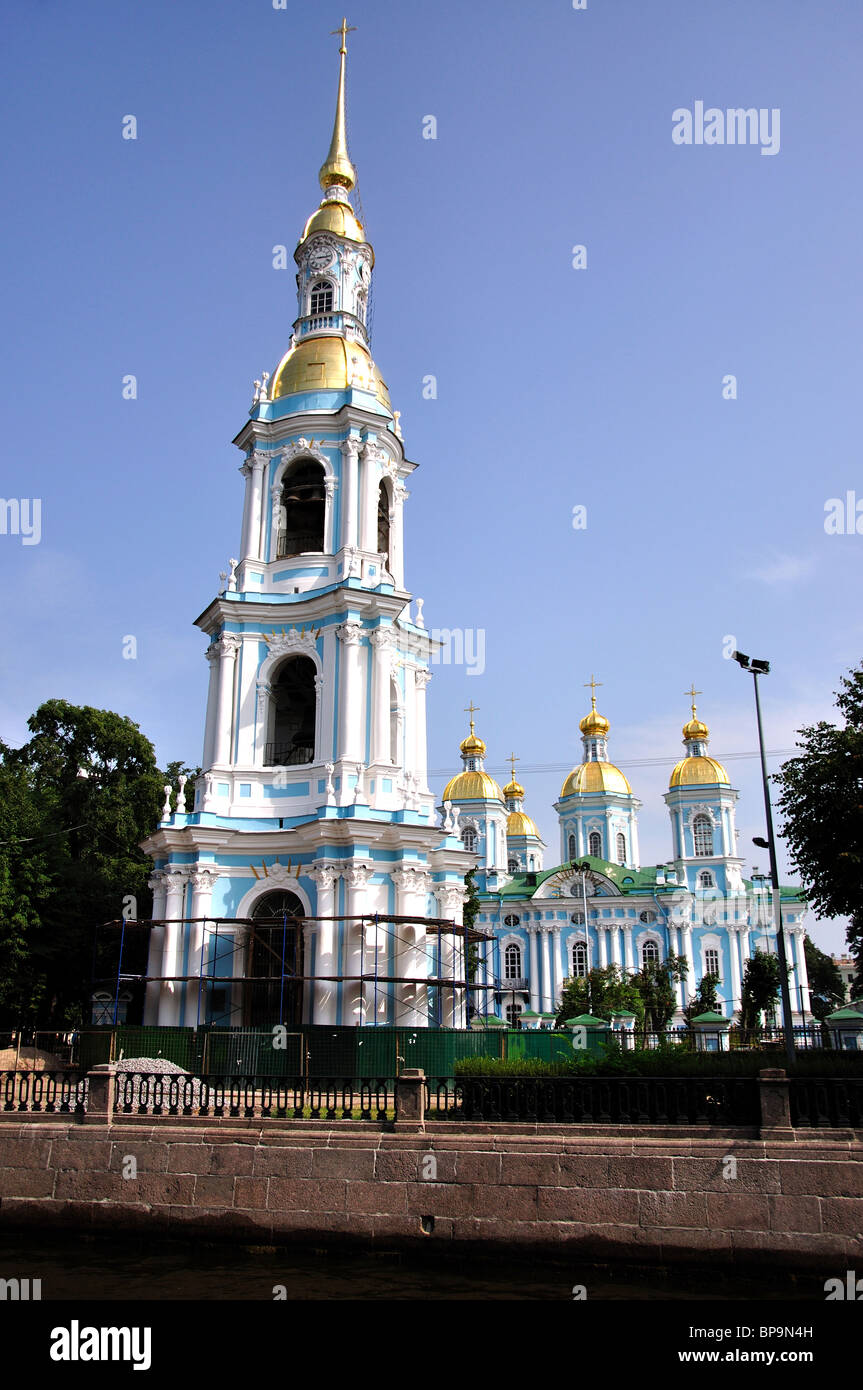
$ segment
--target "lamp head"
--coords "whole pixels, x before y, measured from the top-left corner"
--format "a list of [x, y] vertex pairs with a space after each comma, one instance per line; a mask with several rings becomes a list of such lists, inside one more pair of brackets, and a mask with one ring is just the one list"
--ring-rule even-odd
[[739, 651], [734, 651], [731, 655], [734, 660], [744, 669], [748, 669], [749, 665], [749, 657], [745, 654]]

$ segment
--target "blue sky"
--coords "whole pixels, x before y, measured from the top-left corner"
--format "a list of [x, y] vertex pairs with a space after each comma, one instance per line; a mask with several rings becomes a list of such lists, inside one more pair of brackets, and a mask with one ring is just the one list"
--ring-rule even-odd
[[[428, 626], [485, 630], [485, 673], [440, 666], [429, 689], [430, 764], [437, 789], [456, 767], [470, 699], [495, 772], [514, 747], [532, 811], [557, 862], [556, 794], [580, 754], [579, 719], [589, 705], [582, 685], [596, 672], [600, 707], [612, 722], [611, 749], [641, 798], [642, 861], [665, 860], [671, 847], [663, 798], [694, 679], [717, 757], [756, 749], [751, 681], [723, 656], [730, 643], [774, 663], [762, 690], [769, 748], [792, 749], [795, 728], [831, 713], [840, 675], [861, 660], [860, 536], [825, 534], [825, 502], [863, 488], [858, 433], [861, 208], [859, 79], [863, 10], [851, 0], [820, 8], [804, 0], [592, 0], [579, 12], [566, 0], [421, 6], [356, 0], [350, 14], [349, 137], [376, 262], [373, 353], [401, 414], [408, 454], [419, 463], [407, 509], [407, 585], [424, 599]], [[238, 543], [243, 498], [232, 439], [247, 415], [252, 380], [280, 360], [295, 313], [293, 274], [272, 269], [272, 246], [293, 245], [320, 196], [316, 176], [331, 133], [340, 13], [318, 3], [275, 11], [270, 0], [151, 0], [147, 5], [39, 0], [7, 10], [2, 68], [4, 222], [3, 497], [42, 498], [41, 544], [0, 535], [5, 673], [0, 692], [0, 737], [22, 742], [29, 713], [50, 696], [117, 709], [138, 721], [163, 759], [200, 760], [206, 685], [203, 636], [192, 627]], [[780, 109], [780, 147], [675, 145], [671, 113], [694, 105]], [[756, 759], [731, 761], [743, 855], [764, 828]], [[841, 925], [820, 923], [814, 936], [831, 950], [842, 947]], [[138, 400], [121, 399], [124, 374], [138, 377]], [[138, 140], [120, 138], [124, 115], [138, 118]], [[138, 660], [122, 660], [124, 635], [137, 636]], [[587, 269], [572, 269], [572, 246], [587, 246]], [[737, 376], [737, 400], [722, 399], [725, 375]], [[437, 117], [437, 140], [422, 139], [424, 116]], [[574, 506], [587, 506], [587, 529], [572, 529]], [[427, 374], [438, 378], [437, 399], [421, 394]]]

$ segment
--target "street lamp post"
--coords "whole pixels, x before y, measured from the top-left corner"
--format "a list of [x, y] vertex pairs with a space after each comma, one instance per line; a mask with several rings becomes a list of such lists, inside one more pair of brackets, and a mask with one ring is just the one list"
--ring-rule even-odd
[[737, 650], [731, 655], [743, 669], [750, 672], [753, 676], [767, 831], [767, 842], [757, 837], [752, 842], [769, 850], [777, 951], [780, 971], [780, 992], [782, 1005], [786, 1058], [793, 1067], [795, 1059], [792, 1012], [788, 978], [788, 968], [781, 914], [781, 898], [769, 784], [764, 743], [758, 680], [759, 675], [767, 675], [770, 669], [769, 662], [750, 658]]

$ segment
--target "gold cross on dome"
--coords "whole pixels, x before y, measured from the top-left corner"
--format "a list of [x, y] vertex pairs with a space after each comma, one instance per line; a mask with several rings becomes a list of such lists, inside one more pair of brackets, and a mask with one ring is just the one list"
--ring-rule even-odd
[[509, 759], [511, 766], [511, 775], [512, 781], [515, 781], [515, 763], [521, 760], [514, 753], [510, 753], [508, 761]]
[[331, 35], [339, 34], [341, 37], [340, 53], [346, 53], [346, 38], [347, 32], [356, 32], [356, 26], [347, 26], [346, 18], [343, 18], [342, 25], [339, 30], [330, 31]]
[[468, 712], [470, 716], [470, 726], [471, 734], [474, 734], [474, 722], [473, 715], [478, 712], [480, 707], [474, 706], [472, 700], [469, 706], [465, 708], [464, 712]]
[[592, 672], [590, 683], [585, 683], [585, 688], [591, 688], [592, 693], [591, 697], [592, 701], [592, 707], [595, 708], [596, 702], [595, 689], [601, 687], [602, 683], [597, 683]]
[[692, 713], [694, 718], [696, 711], [695, 697], [703, 692], [695, 689], [693, 681], [691, 689], [684, 693], [690, 696], [692, 702], [691, 707]]

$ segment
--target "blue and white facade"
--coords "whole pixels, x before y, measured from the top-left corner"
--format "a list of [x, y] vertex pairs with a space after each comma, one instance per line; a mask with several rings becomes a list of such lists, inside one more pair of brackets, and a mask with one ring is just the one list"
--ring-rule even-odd
[[[250, 1022], [245, 976], [253, 976], [249, 933], [243, 925], [220, 924], [218, 939], [205, 919], [270, 917], [285, 910], [323, 919], [391, 914], [461, 920], [465, 873], [474, 861], [458, 839], [438, 828], [426, 764], [426, 705], [431, 640], [405, 586], [403, 515], [414, 465], [406, 456], [398, 418], [370, 351], [366, 317], [375, 257], [349, 200], [355, 177], [344, 135], [345, 48], [342, 40], [336, 121], [330, 150], [320, 175], [324, 199], [308, 221], [296, 250], [298, 309], [288, 350], [273, 374], [257, 383], [250, 415], [234, 441], [243, 456], [244, 501], [239, 552], [223, 588], [195, 622], [208, 638], [209, 689], [202, 766], [192, 805], [167, 790], [162, 822], [143, 847], [153, 859], [153, 920], [166, 923], [151, 930], [144, 1023]], [[303, 988], [293, 993], [293, 1022], [425, 1026], [437, 1016], [464, 1023], [464, 994], [427, 988], [428, 976], [463, 977], [460, 938], [427, 936], [423, 926], [399, 928], [326, 920], [305, 924], [293, 969]], [[384, 988], [359, 978], [371, 974], [400, 979]], [[222, 976], [223, 989], [202, 991], [198, 980]]]
[[[744, 964], [756, 949], [775, 952], [773, 891], [765, 878], [743, 879], [734, 813], [738, 796], [723, 765], [708, 755], [708, 728], [693, 714], [683, 730], [685, 756], [675, 766], [665, 798], [671, 822], [672, 857], [666, 864], [642, 868], [638, 853], [637, 812], [640, 806], [623, 772], [608, 760], [609, 721], [597, 712], [594, 697], [590, 713], [581, 721], [584, 760], [567, 777], [555, 807], [559, 822], [561, 863], [548, 870], [528, 868], [523, 854], [523, 801], [517, 802], [522, 819], [511, 824], [512, 835], [497, 854], [486, 827], [496, 822], [507, 794], [524, 791], [514, 780], [502, 793], [479, 760], [451, 779], [444, 794], [457, 811], [458, 828], [466, 848], [478, 850], [481, 908], [475, 927], [492, 939], [480, 945], [479, 994], [476, 1012], [511, 1021], [521, 1018], [550, 1025], [567, 979], [595, 967], [616, 964], [625, 972], [637, 973], [648, 960], [662, 960], [672, 953], [686, 957], [689, 973], [677, 987], [676, 1024], [705, 973], [719, 974], [721, 1010], [729, 1020], [739, 1011]], [[780, 897], [795, 1022], [812, 1019], [803, 944], [807, 906], [798, 890], [782, 887]], [[472, 728], [463, 745], [474, 759], [487, 750]]]

